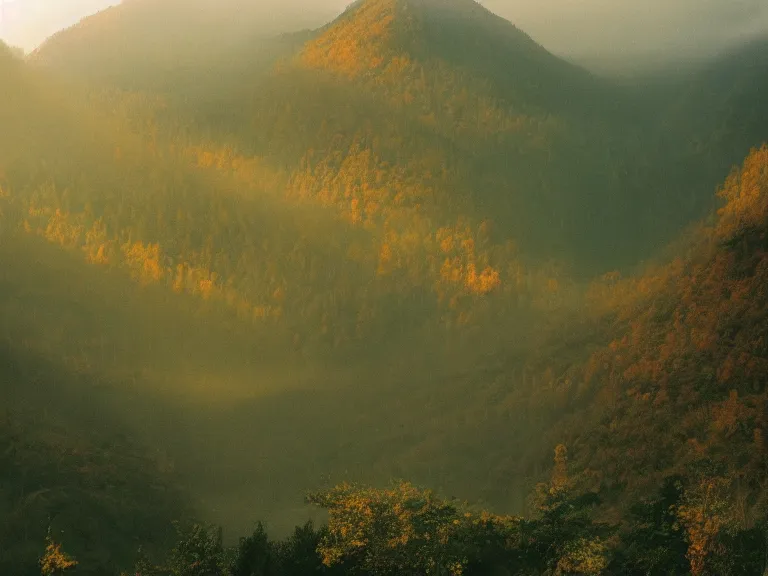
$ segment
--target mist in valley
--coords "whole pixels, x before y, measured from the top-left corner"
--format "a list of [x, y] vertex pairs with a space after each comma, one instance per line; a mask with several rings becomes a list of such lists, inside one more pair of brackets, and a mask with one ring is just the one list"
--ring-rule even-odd
[[[308, 569], [341, 574], [453, 573], [480, 574], [657, 574], [761, 574], [764, 567], [765, 477], [765, 300], [768, 126], [762, 99], [768, 76], [768, 14], [760, 4], [650, 5], [642, 11], [590, 2], [575, 6], [464, 0], [361, 0], [348, 7], [334, 2], [224, 3], [129, 0], [114, 8], [88, 3], [59, 16], [41, 2], [39, 10], [65, 29], [41, 43], [35, 37], [50, 24], [21, 11], [21, 0], [9, 4], [2, 37], [29, 50], [26, 57], [0, 44], [0, 514], [0, 571], [37, 575], [47, 533], [78, 559], [76, 575], [129, 571], [140, 546], [156, 574], [193, 574], [177, 540], [201, 543], [172, 524], [210, 523], [210, 575], [299, 574]], [[242, 571], [248, 548], [227, 552], [260, 522], [276, 542], [263, 544], [273, 572]], [[697, 531], [696, 507], [717, 490], [712, 533]], [[295, 531], [310, 518], [319, 531]]]

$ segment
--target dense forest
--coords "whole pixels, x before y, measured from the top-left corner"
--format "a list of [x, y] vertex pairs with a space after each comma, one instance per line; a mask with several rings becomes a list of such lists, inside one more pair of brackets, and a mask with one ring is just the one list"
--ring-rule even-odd
[[286, 13], [266, 23], [261, 12], [232, 2], [213, 13], [184, 11], [177, 0], [127, 0], [57, 34], [29, 56], [0, 45], [0, 573], [238, 576], [307, 574], [762, 575], [768, 570], [768, 389], [768, 120], [762, 100], [768, 74], [765, 41], [752, 42], [695, 69], [638, 82], [615, 82], [557, 58], [520, 30], [471, 0], [358, 0], [332, 22], [322, 13]]

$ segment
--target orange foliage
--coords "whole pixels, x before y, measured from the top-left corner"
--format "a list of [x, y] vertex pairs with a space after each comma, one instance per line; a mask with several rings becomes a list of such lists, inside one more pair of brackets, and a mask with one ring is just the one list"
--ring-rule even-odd
[[110, 263], [110, 256], [112, 244], [108, 236], [106, 228], [101, 220], [97, 220], [86, 233], [85, 242], [82, 249], [85, 253], [87, 261], [93, 264], [105, 265]]
[[[614, 272], [592, 284], [586, 296], [592, 316], [589, 325], [598, 339], [582, 350], [582, 361], [562, 364], [572, 395], [589, 394], [589, 410], [565, 430], [556, 426], [556, 438], [574, 438], [576, 466], [602, 469], [604, 473], [597, 482], [628, 482], [627, 493], [643, 490], [690, 463], [709, 458], [722, 465], [732, 478], [748, 478], [764, 474], [766, 462], [762, 425], [768, 405], [768, 348], [765, 335], [768, 318], [768, 260], [766, 196], [768, 179], [768, 147], [752, 153], [739, 173], [732, 174], [721, 195], [727, 201], [714, 228], [697, 231], [697, 247], [685, 256], [649, 269], [643, 276], [624, 278]], [[691, 505], [683, 510], [691, 544], [689, 553], [694, 573], [701, 573], [705, 557], [724, 519], [711, 516], [705, 505]], [[554, 403], [559, 394], [540, 386], [532, 392], [534, 404]], [[586, 418], [593, 417], [589, 441], [583, 440]], [[553, 359], [542, 360], [539, 372], [545, 378]], [[702, 501], [707, 501], [707, 485], [701, 485]], [[574, 348], [564, 347], [572, 356]]]
[[729, 177], [718, 196], [726, 200], [726, 204], [719, 212], [720, 217], [717, 228], [718, 235], [724, 238], [729, 238], [751, 228], [764, 226], [768, 215], [768, 144], [757, 150], [753, 150], [745, 162], [741, 170], [735, 172]]
[[163, 257], [158, 244], [152, 244], [146, 245], [141, 242], [129, 243], [122, 244], [121, 249], [124, 256], [124, 261], [131, 271], [135, 278], [145, 284], [154, 283], [161, 281], [165, 275], [166, 272], [162, 264]]
[[366, 2], [351, 14], [339, 21], [317, 39], [308, 44], [301, 55], [301, 60], [305, 66], [329, 70], [353, 77], [381, 67], [387, 57], [387, 41], [391, 35], [391, 26], [394, 20], [396, 5], [394, 0], [378, 0]]
[[478, 275], [474, 264], [469, 264], [465, 282], [469, 291], [475, 294], [484, 295], [496, 290], [501, 284], [500, 276], [498, 271], [488, 266]]
[[50, 241], [57, 243], [65, 247], [73, 247], [79, 244], [83, 231], [83, 227], [80, 223], [74, 222], [68, 213], [63, 212], [57, 208], [50, 218], [43, 234], [44, 237]]
[[676, 512], [677, 517], [685, 529], [688, 542], [687, 556], [690, 562], [692, 576], [701, 576], [706, 574], [706, 563], [707, 557], [716, 552], [716, 539], [722, 530], [732, 523], [732, 512], [730, 503], [727, 499], [726, 494], [731, 483], [731, 479], [716, 477], [708, 477], [700, 480], [698, 484], [686, 492], [683, 503], [677, 507]]

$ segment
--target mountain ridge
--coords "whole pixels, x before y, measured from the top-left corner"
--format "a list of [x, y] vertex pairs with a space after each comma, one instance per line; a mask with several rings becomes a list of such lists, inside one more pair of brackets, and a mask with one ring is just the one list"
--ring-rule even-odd
[[348, 8], [341, 16], [318, 31], [318, 36], [304, 47], [301, 58], [306, 65], [335, 71], [350, 77], [368, 76], [385, 73], [388, 69], [406, 67], [411, 60], [426, 65], [436, 60], [492, 82], [496, 97], [520, 90], [522, 97], [539, 98], [545, 107], [557, 101], [549, 94], [557, 89], [584, 90], [584, 83], [596, 81], [588, 72], [553, 55], [510, 22], [492, 13], [473, 0], [453, 0], [447, 3], [421, 0], [361, 0]]
[[[711, 519], [751, 530], [763, 507], [768, 454], [765, 449], [768, 286], [768, 149], [756, 150], [722, 187], [723, 210], [677, 246], [661, 266], [625, 277], [611, 269], [650, 254], [663, 220], [684, 219], [680, 205], [707, 194], [743, 142], [765, 132], [758, 121], [747, 134], [743, 124], [762, 116], [762, 81], [746, 56], [738, 69], [727, 61], [686, 88], [635, 107], [599, 79], [555, 57], [469, 0], [366, 0], [320, 30], [293, 37], [256, 66], [254, 44], [241, 44], [230, 67], [215, 75], [216, 56], [188, 69], [157, 45], [148, 46], [149, 64], [106, 53], [124, 66], [115, 76], [95, 74], [86, 89], [66, 66], [58, 70], [67, 82], [45, 77], [49, 70], [0, 56], [14, 73], [0, 95], [0, 173], [1, 254], [0, 315], [11, 357], [63, 358], [62, 368], [41, 369], [40, 378], [56, 388], [72, 367], [74, 388], [91, 380], [119, 410], [140, 440], [169, 454], [209, 520], [236, 525], [247, 508], [270, 520], [296, 513], [300, 491], [332, 480], [378, 483], [396, 475], [522, 513], [529, 490], [550, 471], [552, 447], [576, 468], [570, 482], [606, 502], [597, 512], [630, 531], [644, 523], [627, 510], [682, 473], [683, 514], [664, 506], [674, 521], [676, 561], [687, 567], [686, 548], [718, 557], [726, 530], [700, 538], [696, 497], [733, 476], [739, 485], [722, 498], [742, 499], [742, 519], [716, 514]], [[647, 575], [666, 563], [629, 537], [626, 550], [657, 567], [628, 572]], [[681, 119], [671, 128], [657, 115], [675, 103]], [[134, 20], [123, 40], [132, 45], [144, 38]], [[159, 61], [177, 74], [153, 80]], [[34, 398], [31, 409], [50, 406], [51, 398]], [[44, 505], [35, 529], [44, 532]], [[97, 60], [105, 43], [89, 47]]]
[[[280, 44], [279, 35], [317, 27], [336, 15], [333, 11], [305, 9], [296, 2], [287, 1], [271, 7], [239, 0], [225, 0], [214, 5], [203, 0], [128, 0], [83, 19], [78, 23], [51, 36], [27, 57], [28, 61], [62, 75], [75, 77], [98, 85], [105, 84], [133, 90], [155, 90], [166, 91], [182, 83], [186, 87], [193, 86], [202, 74], [217, 75], [217, 67], [227, 64], [237, 52], [250, 52], [255, 61], [277, 58], [283, 51], [278, 47], [274, 56], [271, 39]], [[238, 69], [230, 74], [240, 75], [244, 72]]]

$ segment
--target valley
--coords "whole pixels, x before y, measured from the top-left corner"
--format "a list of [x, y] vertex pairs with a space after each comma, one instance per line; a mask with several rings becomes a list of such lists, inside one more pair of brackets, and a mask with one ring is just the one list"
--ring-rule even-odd
[[[259, 10], [218, 12], [218, 27], [204, 25], [210, 15], [183, 12], [175, 0], [127, 0], [57, 34], [25, 59], [0, 43], [0, 490], [0, 572], [36, 575], [47, 532], [79, 561], [74, 574], [117, 574], [145, 561], [144, 574], [274, 576], [315, 571], [345, 574], [763, 574], [765, 553], [767, 454], [765, 447], [768, 293], [768, 120], [761, 100], [768, 71], [763, 42], [749, 43], [684, 74], [628, 82], [601, 76], [554, 56], [515, 26], [471, 0], [358, 0], [334, 20], [319, 9], [266, 24]], [[247, 549], [226, 551], [259, 520], [276, 542], [254, 532], [252, 548], [281, 568], [246, 569]], [[185, 545], [206, 548], [207, 572], [182, 567]], [[225, 530], [194, 528], [175, 543], [173, 521], [211, 523]], [[293, 531], [311, 518], [318, 530]], [[172, 35], [163, 24], [178, 15]]]

